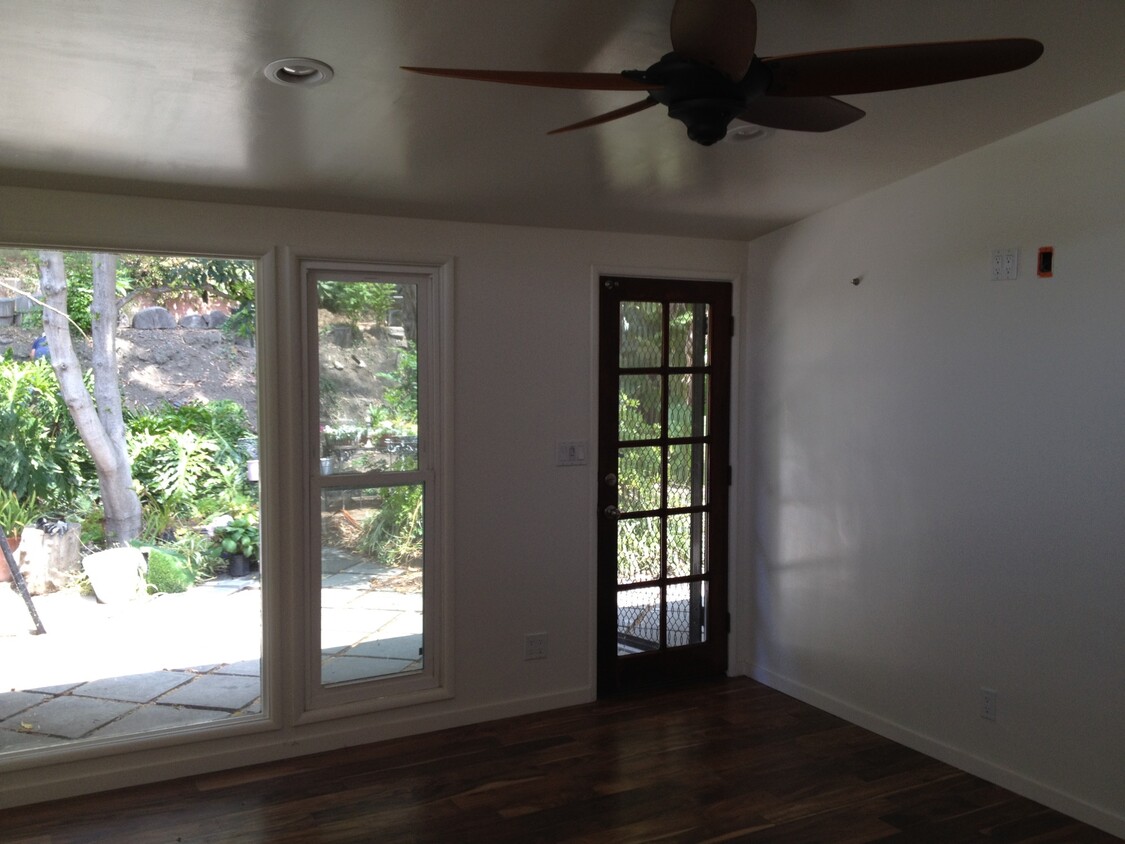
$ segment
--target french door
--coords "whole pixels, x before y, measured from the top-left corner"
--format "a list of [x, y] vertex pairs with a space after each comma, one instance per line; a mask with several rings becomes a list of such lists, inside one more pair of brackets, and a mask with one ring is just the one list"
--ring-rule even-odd
[[605, 277], [601, 279], [599, 332], [598, 694], [605, 695], [635, 687], [722, 675], [727, 666], [727, 527], [728, 523], [731, 291], [728, 283]]

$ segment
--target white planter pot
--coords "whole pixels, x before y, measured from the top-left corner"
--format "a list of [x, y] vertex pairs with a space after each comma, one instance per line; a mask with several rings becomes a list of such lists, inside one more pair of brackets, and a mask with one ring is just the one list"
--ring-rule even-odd
[[130, 547], [121, 547], [93, 553], [82, 559], [82, 566], [89, 578], [98, 601], [105, 604], [126, 602], [146, 594], [144, 574], [148, 567], [143, 554], [139, 549]]

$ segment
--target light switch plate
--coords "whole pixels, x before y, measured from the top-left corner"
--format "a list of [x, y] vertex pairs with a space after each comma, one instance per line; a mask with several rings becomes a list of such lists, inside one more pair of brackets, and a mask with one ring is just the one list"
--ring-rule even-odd
[[579, 466], [587, 464], [588, 446], [587, 441], [568, 441], [556, 443], [556, 466]]

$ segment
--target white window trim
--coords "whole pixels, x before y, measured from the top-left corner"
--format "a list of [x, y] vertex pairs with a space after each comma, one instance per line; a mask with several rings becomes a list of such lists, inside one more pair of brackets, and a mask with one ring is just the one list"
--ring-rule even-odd
[[[297, 269], [303, 327], [304, 445], [302, 458], [304, 545], [300, 596], [304, 631], [302, 653], [304, 696], [295, 724], [311, 723], [451, 698], [453, 694], [450, 637], [453, 626], [449, 570], [451, 525], [449, 460], [452, 432], [449, 422], [452, 416], [451, 262], [435, 264], [341, 261], [310, 258], [299, 260]], [[361, 479], [343, 482], [336, 476], [326, 484], [320, 473], [316, 303], [316, 279], [329, 273], [336, 280], [411, 276], [419, 284], [418, 313], [419, 377], [419, 471], [401, 474], [403, 481], [426, 483], [423, 594], [424, 664], [421, 671], [327, 686], [321, 684], [320, 629], [320, 501], [322, 488], [368, 485]]]

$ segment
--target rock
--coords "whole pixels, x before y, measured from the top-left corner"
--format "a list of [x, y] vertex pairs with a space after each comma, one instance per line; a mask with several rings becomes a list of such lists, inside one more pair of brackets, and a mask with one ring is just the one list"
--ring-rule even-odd
[[212, 311], [205, 317], [208, 328], [215, 329], [220, 328], [229, 318], [227, 314], [221, 311]]
[[197, 314], [189, 314], [180, 318], [178, 324], [180, 328], [195, 329], [200, 329], [209, 328], [205, 317]]
[[132, 327], [138, 329], [172, 329], [176, 327], [176, 321], [167, 309], [157, 306], [140, 309], [133, 317]]
[[351, 325], [347, 324], [336, 324], [331, 326], [330, 332], [327, 339], [333, 344], [342, 348], [346, 348], [354, 345], [357, 339], [356, 333]]
[[210, 348], [218, 346], [222, 344], [224, 339], [222, 334], [218, 332], [209, 330], [192, 330], [184, 333], [183, 337], [184, 343], [197, 347], [204, 348]]

